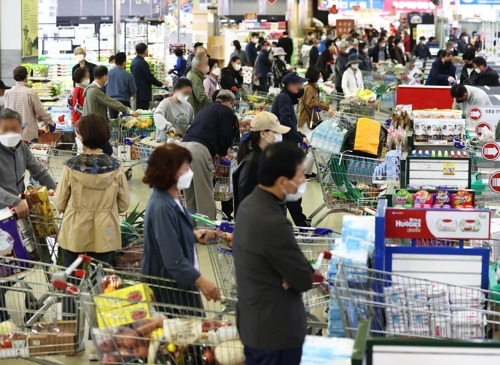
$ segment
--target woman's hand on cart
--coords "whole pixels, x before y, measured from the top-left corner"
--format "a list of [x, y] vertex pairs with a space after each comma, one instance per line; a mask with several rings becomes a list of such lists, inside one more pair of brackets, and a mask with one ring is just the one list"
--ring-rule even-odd
[[211, 240], [218, 237], [220, 233], [216, 230], [206, 229], [199, 229], [194, 231], [195, 237], [197, 241], [198, 242], [204, 244], [208, 243]]
[[136, 111], [131, 111], [130, 114], [131, 115], [134, 117], [139, 117], [140, 115], [140, 113]]
[[195, 281], [195, 285], [199, 287], [200, 290], [207, 300], [210, 301], [210, 300], [219, 301], [220, 299], [220, 294], [218, 289], [216, 285], [211, 281], [205, 278], [204, 276], [200, 275], [200, 277]]

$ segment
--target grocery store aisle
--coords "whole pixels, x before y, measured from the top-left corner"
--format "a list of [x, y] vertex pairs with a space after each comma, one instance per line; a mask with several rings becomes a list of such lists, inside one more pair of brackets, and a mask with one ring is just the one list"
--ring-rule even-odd
[[[130, 211], [137, 205], [141, 208], [145, 208], [149, 197], [148, 187], [142, 183], [142, 166], [136, 166], [133, 170], [133, 174], [132, 178], [129, 182], [129, 187], [131, 194], [131, 198]], [[311, 214], [323, 201], [320, 186], [316, 181], [310, 181], [303, 199], [303, 203], [304, 213], [307, 215]], [[89, 364], [96, 364], [96, 362], [89, 362], [86, 350], [74, 356], [68, 357], [60, 356], [48, 357], [42, 358], [54, 364], [76, 365]], [[213, 280], [214, 276], [208, 253], [206, 246], [199, 245], [198, 250], [200, 265], [202, 273]], [[322, 222], [321, 226], [331, 228], [335, 231], [340, 231], [341, 223], [341, 215], [337, 214], [332, 214]], [[24, 365], [33, 364], [33, 362], [21, 359], [6, 359], [0, 361], [0, 365]], [[90, 343], [87, 343], [87, 348], [89, 347]]]

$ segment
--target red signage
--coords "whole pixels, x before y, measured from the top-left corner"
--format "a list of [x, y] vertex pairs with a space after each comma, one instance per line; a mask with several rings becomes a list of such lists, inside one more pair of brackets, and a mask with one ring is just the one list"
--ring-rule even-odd
[[478, 123], [475, 129], [477, 135], [480, 136], [482, 135], [483, 131], [484, 128], [488, 128], [490, 131], [490, 125], [487, 123]]
[[277, 0], [267, 0], [268, 3], [273, 4], [277, 2]]
[[487, 160], [492, 161], [496, 161], [500, 155], [500, 150], [496, 143], [490, 142], [485, 144], [482, 148], [481, 153], [482, 151], [482, 156]]
[[475, 108], [471, 108], [468, 113], [469, 114], [469, 118], [474, 121], [477, 121], [481, 119], [482, 115], [481, 109], [474, 107]]
[[[386, 238], [393, 238], [424, 239], [489, 239], [490, 235], [490, 211], [480, 210], [444, 209], [402, 209], [390, 208], [386, 210]], [[500, 170], [497, 177], [498, 183], [498, 191], [500, 194]]]
[[406, 11], [427, 12], [433, 12], [435, 7], [433, 3], [427, 0], [384, 0], [384, 11]]
[[500, 193], [500, 171], [495, 171], [497, 172], [492, 173], [489, 179], [489, 185], [492, 191], [497, 192], [495, 193]]

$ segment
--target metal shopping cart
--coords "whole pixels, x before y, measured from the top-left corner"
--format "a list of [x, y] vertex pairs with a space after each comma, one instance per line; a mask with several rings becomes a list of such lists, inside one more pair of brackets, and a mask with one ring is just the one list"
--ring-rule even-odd
[[40, 144], [31, 144], [30, 149], [33, 155], [50, 173], [56, 182], [61, 178], [65, 162], [71, 158], [77, 155], [76, 147], [74, 143], [57, 144], [51, 145]]
[[217, 201], [229, 201], [233, 196], [233, 185], [232, 180], [234, 171], [236, 170], [237, 164], [236, 158], [228, 159], [224, 157], [217, 156], [214, 160], [214, 199]]
[[168, 279], [147, 276], [136, 273], [112, 270], [99, 263], [92, 262], [89, 258], [83, 257], [77, 261], [71, 270], [83, 262], [87, 271], [86, 277], [77, 288], [61, 279], [53, 284], [63, 290], [77, 290], [80, 301], [89, 322], [91, 334], [97, 350], [99, 360], [102, 364], [149, 363], [176, 364], [188, 364], [227, 363], [229, 357], [237, 360], [233, 363], [244, 363], [243, 346], [239, 340], [234, 313], [221, 313], [222, 308], [219, 303], [203, 302], [199, 292], [193, 289], [181, 289], [176, 282]]
[[323, 195], [324, 203], [313, 212], [309, 218], [312, 219], [326, 207], [328, 211], [322, 215], [314, 224], [318, 225], [330, 214], [341, 211], [353, 213], [359, 215], [372, 212], [379, 199], [384, 196], [387, 188], [383, 181], [375, 181], [374, 174], [376, 168], [382, 161], [377, 159], [362, 157], [346, 153], [335, 154], [318, 149], [312, 148], [312, 151], [317, 169], [317, 174]]
[[330, 311], [331, 315], [330, 322], [337, 330], [342, 329], [346, 337], [354, 338], [360, 319], [372, 319], [371, 335], [381, 337], [446, 338], [467, 340], [492, 338], [493, 329], [498, 329], [500, 318], [498, 310], [500, 299], [499, 292], [483, 290], [475, 287], [459, 286], [361, 267], [352, 266], [340, 259], [332, 262], [333, 267], [330, 271], [332, 285]]

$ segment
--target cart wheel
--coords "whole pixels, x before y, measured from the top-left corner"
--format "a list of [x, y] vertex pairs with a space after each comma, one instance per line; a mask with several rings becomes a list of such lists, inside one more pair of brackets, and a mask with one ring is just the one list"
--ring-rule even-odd
[[133, 170], [129, 169], [125, 172], [125, 175], [127, 180], [131, 180], [132, 176], [132, 171]]

